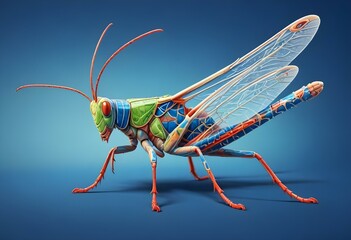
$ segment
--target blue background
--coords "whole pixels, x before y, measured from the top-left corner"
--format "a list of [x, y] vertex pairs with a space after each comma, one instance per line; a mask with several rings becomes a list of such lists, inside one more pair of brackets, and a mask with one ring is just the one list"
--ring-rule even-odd
[[[324, 3], [320, 1], [132, 1], [124, 2], [110, 1], [1, 1], [0, 9], [0, 80], [1, 138], [0, 165], [0, 239], [100, 239], [104, 238], [133, 239], [147, 238], [154, 239], [214, 239], [219, 237], [241, 239], [302, 239], [350, 239], [350, 154], [350, 109], [348, 105], [348, 95], [350, 87], [350, 4], [338, 1]], [[319, 97], [282, 115], [231, 145], [231, 149], [245, 149], [259, 152], [287, 185], [297, 193], [305, 197], [314, 196], [321, 202], [317, 205], [302, 204], [292, 200], [277, 187], [256, 160], [208, 158], [209, 163], [220, 184], [231, 199], [246, 205], [248, 211], [237, 211], [226, 206], [212, 189], [210, 181], [196, 182], [190, 175], [186, 158], [168, 156], [158, 162], [158, 201], [163, 211], [158, 214], [150, 209], [151, 170], [148, 157], [140, 147], [132, 153], [116, 156], [116, 175], [112, 174], [109, 168], [102, 184], [89, 194], [74, 195], [70, 191], [75, 187], [84, 187], [92, 183], [98, 174], [109, 149], [128, 142], [125, 136], [116, 131], [112, 135], [108, 144], [102, 142], [92, 120], [88, 102], [79, 95], [66, 91], [47, 89], [31, 89], [15, 93], [17, 86], [32, 83], [46, 83], [73, 86], [91, 95], [89, 85], [89, 70], [92, 53], [102, 30], [111, 21], [114, 27], [107, 33], [97, 57], [95, 74], [114, 50], [129, 39], [154, 28], [163, 28], [165, 32], [149, 36], [126, 49], [108, 67], [99, 86], [99, 95], [115, 98], [148, 97], [174, 93], [209, 75], [247, 53], [294, 20], [310, 13], [321, 16], [321, 26], [313, 41], [293, 63], [300, 67], [299, 75], [286, 91], [285, 95], [315, 80], [323, 80], [326, 87]], [[195, 159], [198, 172], [204, 174], [201, 164]]]

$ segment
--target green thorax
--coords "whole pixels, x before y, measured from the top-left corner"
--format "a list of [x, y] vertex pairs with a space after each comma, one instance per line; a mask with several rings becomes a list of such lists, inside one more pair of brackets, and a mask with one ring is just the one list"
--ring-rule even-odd
[[166, 131], [165, 131], [161, 121], [159, 118], [154, 118], [151, 123], [150, 126], [150, 130], [152, 134], [156, 137], [161, 138], [159, 139], [165, 140], [167, 138], [167, 134]]
[[157, 109], [159, 101], [167, 96], [160, 97], [148, 98], [143, 98], [129, 99], [127, 100], [130, 105], [131, 113], [130, 121], [130, 125], [134, 127], [139, 128], [143, 127], [148, 124], [150, 128], [150, 132], [155, 136], [161, 139], [166, 139], [167, 135], [159, 118], [154, 118], [155, 113]]
[[131, 107], [131, 112], [130, 125], [137, 128], [140, 128], [146, 125], [151, 119], [154, 115], [156, 110], [159, 97], [154, 97], [156, 98], [145, 98], [127, 99]]

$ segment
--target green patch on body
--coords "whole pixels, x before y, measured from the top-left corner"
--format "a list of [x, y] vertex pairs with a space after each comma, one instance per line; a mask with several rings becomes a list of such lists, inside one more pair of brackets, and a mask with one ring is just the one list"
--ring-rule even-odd
[[131, 109], [131, 117], [130, 122], [131, 126], [138, 128], [145, 126], [150, 120], [153, 116], [156, 110], [157, 105], [158, 101], [158, 98], [141, 98], [137, 99], [130, 99], [126, 100], [130, 103]]
[[165, 131], [159, 118], [155, 118], [150, 125], [150, 130], [153, 135], [163, 140], [165, 140], [167, 136], [167, 135]]

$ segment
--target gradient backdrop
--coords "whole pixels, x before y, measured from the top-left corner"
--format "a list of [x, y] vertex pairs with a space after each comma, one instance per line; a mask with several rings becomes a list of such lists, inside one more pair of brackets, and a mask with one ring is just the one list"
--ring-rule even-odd
[[[218, 239], [350, 239], [350, 154], [350, 109], [348, 102], [350, 87], [350, 6], [347, 2], [294, 1], [127, 1], [1, 1], [0, 6], [0, 78], [1, 140], [0, 163], [0, 239]], [[146, 154], [140, 147], [134, 152], [116, 157], [116, 175], [112, 174], [109, 168], [102, 184], [91, 193], [75, 195], [70, 192], [75, 187], [85, 187], [94, 181], [110, 148], [128, 143], [127, 138], [117, 131], [113, 133], [108, 144], [102, 142], [93, 122], [86, 99], [72, 92], [48, 89], [30, 89], [16, 93], [16, 86], [32, 83], [45, 83], [67, 85], [80, 89], [90, 95], [89, 72], [91, 57], [96, 43], [104, 27], [111, 22], [115, 23], [103, 42], [96, 61], [96, 74], [104, 62], [121, 44], [146, 31], [156, 28], [163, 28], [165, 32], [149, 36], [126, 49], [110, 64], [101, 81], [99, 95], [115, 98], [148, 97], [175, 93], [225, 66], [254, 48], [293, 21], [309, 13], [321, 16], [321, 26], [313, 41], [293, 63], [301, 68], [299, 75], [286, 91], [285, 95], [314, 80], [324, 80], [325, 90], [319, 97], [288, 112], [231, 145], [232, 149], [254, 150], [260, 153], [288, 186], [297, 193], [305, 197], [314, 196], [321, 202], [317, 205], [305, 205], [292, 200], [279, 189], [255, 159], [223, 159], [212, 157], [208, 161], [221, 186], [232, 200], [246, 205], [247, 211], [239, 211], [228, 208], [213, 190], [210, 181], [195, 182], [189, 172], [186, 158], [168, 156], [159, 160], [158, 169], [159, 203], [163, 211], [159, 213], [151, 212], [151, 168]], [[205, 174], [199, 160], [194, 159], [198, 172]]]

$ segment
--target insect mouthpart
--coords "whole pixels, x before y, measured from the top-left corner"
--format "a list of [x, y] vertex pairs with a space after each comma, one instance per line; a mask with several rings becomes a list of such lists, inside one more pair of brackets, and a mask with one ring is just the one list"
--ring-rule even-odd
[[102, 140], [108, 142], [110, 136], [112, 132], [112, 129], [111, 129], [107, 127], [105, 127], [104, 131], [101, 133], [100, 134]]

